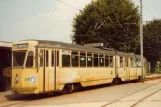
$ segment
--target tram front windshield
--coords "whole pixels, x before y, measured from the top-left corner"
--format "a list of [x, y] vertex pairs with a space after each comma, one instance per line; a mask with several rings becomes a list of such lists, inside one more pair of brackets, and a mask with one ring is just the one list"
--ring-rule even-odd
[[13, 67], [23, 67], [25, 59], [26, 53], [26, 51], [16, 51], [18, 52], [13, 52]]

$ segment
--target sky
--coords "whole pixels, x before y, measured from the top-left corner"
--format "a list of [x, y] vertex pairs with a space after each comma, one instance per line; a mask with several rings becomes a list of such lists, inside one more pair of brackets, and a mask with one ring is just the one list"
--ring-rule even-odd
[[[48, 40], [60, 41], [64, 42], [71, 43], [70, 35], [72, 34], [72, 27], [73, 17], [74, 17], [79, 13], [78, 9], [82, 10], [85, 6], [85, 5], [91, 2], [91, 0], [39, 0], [0, 0], [0, 41], [16, 42], [16, 41], [29, 39]], [[143, 0], [143, 22], [161, 18], [161, 0]], [[139, 6], [139, 1], [141, 0], [130, 0], [132, 1], [137, 5]]]

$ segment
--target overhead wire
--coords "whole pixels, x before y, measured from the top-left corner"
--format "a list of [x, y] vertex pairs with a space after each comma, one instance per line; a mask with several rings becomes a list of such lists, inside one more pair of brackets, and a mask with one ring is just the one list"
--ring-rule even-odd
[[[71, 5], [66, 3], [61, 0], [56, 0], [59, 2], [63, 4], [72, 8], [80, 11], [81, 10]], [[144, 4], [143, 3], [143, 8], [154, 18], [156, 17], [148, 10]], [[140, 2], [138, 1], [137, 1], [138, 3]]]
[[63, 4], [76, 10], [80, 11], [81, 10], [71, 5], [66, 3], [61, 0], [56, 0], [59, 2]]
[[[146, 7], [144, 4], [142, 4], [144, 9], [153, 17], [154, 20], [155, 17]], [[141, 3], [139, 1], [136, 2]]]
[[[55, 0], [63, 4], [76, 10], [80, 11], [81, 10], [67, 3], [62, 1], [63, 0]], [[154, 20], [155, 17], [145, 6], [144, 4], [143, 7], [153, 18]], [[143, 23], [146, 23], [148, 21], [143, 21]], [[118, 25], [123, 25], [121, 24], [115, 24]], [[138, 1], [137, 1], [138, 3], [140, 2]], [[126, 24], [127, 24], [127, 23], [126, 22]]]

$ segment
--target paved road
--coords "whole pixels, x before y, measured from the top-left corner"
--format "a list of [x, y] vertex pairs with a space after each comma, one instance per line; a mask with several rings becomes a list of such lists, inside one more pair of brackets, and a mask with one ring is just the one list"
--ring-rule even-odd
[[[149, 107], [147, 106], [152, 107], [150, 106], [156, 107], [160, 107], [161, 103], [161, 93], [160, 88], [161, 90], [161, 84], [160, 82], [161, 80], [157, 79], [159, 80], [155, 80], [147, 81], [143, 83], [130, 83], [114, 86], [104, 86], [96, 88], [88, 89], [87, 89], [84, 91], [64, 95], [48, 97], [46, 98], [39, 98], [33, 99], [29, 97], [30, 98], [24, 98], [16, 100], [14, 100], [8, 99], [8, 100], [4, 102], [0, 100], [0, 107], [4, 107], [8, 106], [13, 107], [32, 107], [36, 106], [36, 107], [44, 105], [50, 107], [48, 106], [55, 107], [102, 107]], [[8, 96], [9, 93], [5, 94], [2, 95]], [[3, 97], [1, 96], [0, 96], [1, 99]]]

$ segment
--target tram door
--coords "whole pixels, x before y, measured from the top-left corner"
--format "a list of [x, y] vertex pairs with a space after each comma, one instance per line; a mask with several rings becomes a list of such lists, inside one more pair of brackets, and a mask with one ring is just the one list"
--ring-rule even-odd
[[38, 64], [39, 78], [39, 89], [41, 92], [45, 91], [45, 49], [39, 49], [38, 51], [39, 55], [38, 60]]
[[59, 66], [59, 51], [57, 50], [52, 50], [42, 49], [38, 49], [39, 57], [38, 61], [39, 81], [40, 92], [51, 91], [60, 89], [59, 88], [59, 74], [58, 70]]
[[127, 57], [125, 57], [125, 67], [126, 75], [125, 73], [126, 77], [126, 80], [130, 80], [130, 69], [129, 58]]
[[49, 91], [50, 77], [49, 79], [50, 72], [49, 57], [50, 54], [49, 53], [50, 51], [46, 49], [40, 49], [38, 50], [39, 56], [38, 63], [38, 67], [39, 71], [38, 69], [39, 73], [39, 86], [40, 92], [42, 92]]
[[38, 60], [38, 64], [39, 78], [39, 88], [40, 92], [50, 91], [49, 90], [49, 50], [43, 49], [38, 49], [39, 56]]
[[59, 51], [57, 50], [52, 50], [51, 53], [51, 70], [52, 68], [50, 76], [51, 80], [50, 79], [50, 84], [52, 84], [50, 88], [52, 90], [58, 90], [59, 88], [59, 71], [58, 73], [59, 69], [58, 71], [59, 67]]

